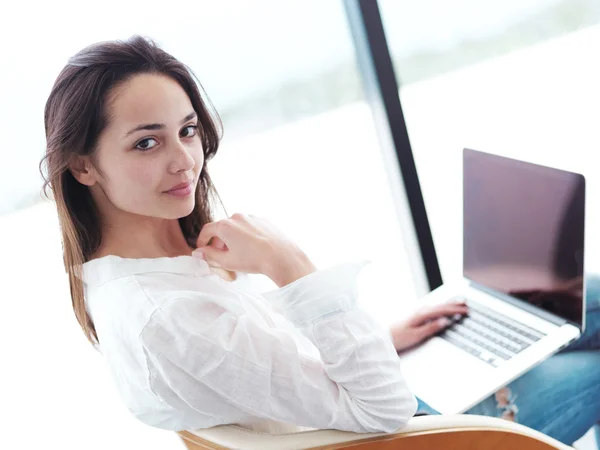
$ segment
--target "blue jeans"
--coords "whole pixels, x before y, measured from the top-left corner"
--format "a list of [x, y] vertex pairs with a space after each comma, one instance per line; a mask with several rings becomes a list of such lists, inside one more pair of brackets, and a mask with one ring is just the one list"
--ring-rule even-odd
[[[589, 276], [587, 280], [586, 296], [587, 306], [586, 329], [584, 335], [564, 350], [553, 356], [529, 371], [493, 395], [487, 398], [465, 413], [499, 417], [518, 422], [554, 438], [570, 446], [595, 425], [597, 441], [600, 445], [600, 426], [596, 425], [600, 420], [600, 276]], [[419, 409], [417, 414], [439, 414], [419, 399]]]

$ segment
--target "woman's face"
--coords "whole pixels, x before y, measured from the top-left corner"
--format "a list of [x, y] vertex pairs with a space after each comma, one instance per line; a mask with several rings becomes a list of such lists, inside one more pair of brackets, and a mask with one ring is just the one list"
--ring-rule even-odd
[[[195, 206], [195, 190], [204, 161], [203, 151], [198, 128], [199, 124], [189, 97], [177, 82], [163, 75], [149, 74], [140, 74], [113, 90], [107, 98], [108, 118], [109, 124], [99, 138], [95, 164], [101, 169], [103, 177], [95, 171], [94, 182], [89, 187], [103, 215], [127, 213], [166, 219], [175, 219], [189, 215]], [[166, 192], [176, 185], [191, 181], [191, 193], [184, 196], [177, 196]]]

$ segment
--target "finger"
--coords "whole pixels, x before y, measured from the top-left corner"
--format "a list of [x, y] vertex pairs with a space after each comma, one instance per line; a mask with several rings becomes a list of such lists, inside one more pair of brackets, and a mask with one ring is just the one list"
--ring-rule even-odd
[[456, 314], [464, 315], [468, 314], [468, 308], [466, 305], [452, 304], [445, 304], [437, 305], [422, 311], [417, 312], [409, 322], [413, 325], [419, 325], [430, 320], [433, 320], [445, 316], [452, 316]]
[[210, 240], [215, 236], [218, 236], [218, 232], [217, 228], [218, 222], [211, 222], [204, 225], [201, 230], [196, 241], [196, 245], [198, 248], [203, 247], [208, 245]]
[[230, 235], [230, 230], [237, 225], [229, 219], [225, 219], [220, 221], [207, 223], [202, 228], [197, 239], [196, 244], [198, 248], [204, 247], [210, 245], [215, 245], [215, 242], [221, 243], [217, 246], [221, 248], [226, 248], [227, 237]]
[[249, 222], [248, 217], [249, 219], [249, 215], [245, 213], [243, 213], [235, 212], [230, 218], [230, 219], [243, 221], [245, 222]]
[[446, 317], [443, 317], [427, 323], [417, 328], [417, 334], [421, 341], [427, 338], [436, 334], [447, 327], [452, 324], [452, 321]]
[[417, 326], [421, 325], [432, 320], [436, 320], [443, 317], [447, 317], [468, 315], [469, 310], [467, 306], [461, 305], [440, 305], [430, 309], [418, 311], [411, 321], [411, 325]]
[[208, 243], [208, 246], [218, 249], [222, 250], [227, 249], [227, 247], [224, 241], [218, 237], [214, 236], [213, 236], [212, 240]]
[[226, 265], [227, 251], [219, 250], [210, 246], [206, 246], [200, 250], [196, 249], [192, 254], [194, 256], [199, 257], [203, 259], [213, 267], [222, 268], [225, 263]]

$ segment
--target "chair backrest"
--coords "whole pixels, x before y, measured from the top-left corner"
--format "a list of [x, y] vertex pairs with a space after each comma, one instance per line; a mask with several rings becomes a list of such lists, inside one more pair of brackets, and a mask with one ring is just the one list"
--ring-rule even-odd
[[178, 432], [189, 450], [241, 449], [246, 450], [339, 450], [343, 449], [356, 450], [423, 450], [453, 448], [464, 450], [503, 450], [508, 449], [531, 450], [564, 450], [573, 448], [534, 430], [516, 423], [496, 418], [471, 415], [458, 415], [456, 416], [426, 416], [414, 417], [406, 427], [394, 433], [375, 433], [363, 434], [332, 430], [319, 430], [280, 434], [270, 434], [260, 433], [233, 425], [221, 426], [203, 430], [188, 430]]

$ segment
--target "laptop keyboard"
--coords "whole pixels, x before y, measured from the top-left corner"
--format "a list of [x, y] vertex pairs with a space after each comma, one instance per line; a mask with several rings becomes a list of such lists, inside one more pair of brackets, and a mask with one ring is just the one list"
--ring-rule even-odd
[[483, 361], [495, 367], [510, 359], [546, 335], [542, 332], [532, 328], [463, 297], [457, 297], [453, 300], [463, 300], [469, 308], [468, 316], [457, 318], [454, 324], [441, 333], [440, 337], [464, 350]]

